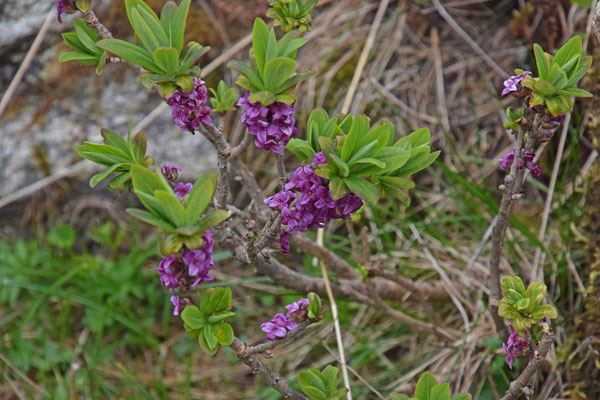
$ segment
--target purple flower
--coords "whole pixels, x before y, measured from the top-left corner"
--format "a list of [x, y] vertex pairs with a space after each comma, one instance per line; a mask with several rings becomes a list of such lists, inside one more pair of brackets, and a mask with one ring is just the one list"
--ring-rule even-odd
[[[269, 206], [280, 210], [282, 217], [281, 223], [286, 227], [280, 235], [281, 252], [285, 253], [289, 252], [289, 244], [288, 239], [289, 235], [298, 232], [305, 232], [313, 227], [323, 227], [330, 221], [334, 219], [349, 219], [351, 214], [357, 211], [363, 204], [361, 199], [352, 192], [337, 200], [333, 199], [329, 190], [328, 181], [317, 175], [311, 166], [300, 167], [290, 176], [289, 181], [285, 186], [284, 190], [266, 199], [265, 203]], [[320, 160], [320, 153], [317, 153], [313, 161], [317, 164]]]
[[182, 277], [183, 267], [180, 262], [176, 259], [175, 255], [172, 254], [165, 258], [164, 256], [157, 269], [157, 273], [159, 274], [161, 281], [161, 285], [172, 288], [176, 288], [180, 285], [180, 281]]
[[266, 335], [269, 340], [274, 340], [278, 337], [281, 338], [286, 337], [289, 332], [297, 328], [297, 323], [289, 319], [286, 315], [280, 313], [275, 315], [271, 321], [263, 323], [260, 327], [267, 335]]
[[177, 180], [179, 171], [182, 171], [182, 168], [168, 163], [165, 163], [161, 168], [161, 172], [169, 181], [173, 182]]
[[[541, 174], [541, 170], [539, 166], [532, 161], [535, 157], [535, 153], [531, 152], [524, 153], [524, 149], [522, 149], [523, 158], [517, 161], [517, 166], [520, 170], [526, 167], [531, 171], [532, 176], [538, 176]], [[504, 170], [512, 166], [514, 160], [515, 152], [515, 148], [514, 148], [499, 160], [500, 164], [500, 169]]]
[[289, 318], [293, 316], [294, 319], [299, 320], [303, 317], [307, 310], [309, 305], [309, 300], [306, 298], [302, 298], [297, 301], [286, 306], [287, 311], [285, 316]]
[[57, 19], [59, 23], [63, 23], [62, 22], [61, 14], [64, 13], [72, 14], [72, 13], [76, 12], [76, 8], [73, 5], [73, 4], [72, 0], [57, 0], [56, 4], [57, 12]]
[[177, 197], [180, 202], [184, 199], [186, 195], [190, 193], [193, 187], [192, 183], [179, 183], [172, 188], [177, 196]]
[[166, 103], [172, 107], [172, 115], [175, 123], [179, 126], [181, 130], [186, 131], [193, 132], [199, 129], [201, 123], [209, 124], [213, 122], [210, 117], [211, 109], [206, 107], [207, 101], [207, 90], [202, 80], [198, 78], [194, 78], [194, 87], [188, 94], [180, 87], [170, 96]]
[[295, 105], [289, 105], [279, 102], [274, 102], [268, 106], [264, 106], [259, 102], [252, 102], [249, 100], [250, 92], [246, 92], [245, 96], [239, 99], [237, 105], [244, 106], [244, 112], [241, 119], [242, 124], [247, 128], [250, 134], [256, 136], [255, 143], [256, 146], [275, 153], [280, 153], [289, 140], [296, 137], [298, 133], [297, 129], [294, 127], [295, 121], [294, 117]]
[[511, 333], [508, 339], [506, 344], [502, 343], [503, 347], [507, 354], [507, 360], [510, 368], [512, 369], [513, 364], [515, 357], [521, 350], [529, 345], [528, 341], [523, 339], [519, 338], [513, 326], [510, 324], [510, 331]]
[[560, 114], [556, 116], [554, 116], [551, 114], [549, 114], [549, 120], [552, 121], [556, 122], [561, 123], [565, 120], [566, 117], [565, 114]]
[[500, 169], [504, 170], [511, 166], [514, 160], [515, 151], [514, 147], [512, 150], [500, 159], [499, 158], [500, 165]]
[[323, 164], [327, 162], [326, 158], [323, 152], [317, 152], [319, 153], [315, 153], [313, 160], [314, 164], [317, 165]]
[[504, 88], [502, 91], [501, 96], [504, 96], [509, 93], [518, 91], [518, 87], [521, 82], [526, 76], [531, 75], [531, 72], [527, 71], [525, 71], [521, 74], [516, 76], [512, 76], [505, 81], [504, 82]]
[[182, 307], [179, 297], [178, 297], [174, 295], [172, 296], [171, 296], [170, 300], [174, 307], [173, 314], [174, 315], [176, 316], [180, 314], [179, 313]]
[[188, 267], [188, 275], [192, 277], [196, 278], [191, 287], [195, 287], [200, 283], [204, 281], [209, 281], [214, 279], [214, 276], [210, 275], [209, 271], [215, 267], [212, 256], [214, 244], [213, 237], [211, 231], [207, 230], [203, 237], [204, 242], [200, 248], [192, 250], [188, 250], [182, 257], [183, 261]]

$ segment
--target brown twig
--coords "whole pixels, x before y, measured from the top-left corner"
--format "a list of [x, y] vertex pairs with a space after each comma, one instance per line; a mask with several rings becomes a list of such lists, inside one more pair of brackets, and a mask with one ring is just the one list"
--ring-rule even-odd
[[218, 209], [226, 209], [227, 205], [227, 199], [229, 192], [229, 178], [228, 159], [231, 154], [231, 149], [223, 134], [223, 132], [211, 124], [206, 124], [202, 123], [203, 128], [202, 132], [209, 141], [216, 147], [217, 153], [217, 168], [218, 172], [217, 185], [215, 191], [215, 204]]
[[111, 39], [113, 38], [112, 34], [99, 20], [95, 14], [91, 9], [89, 9], [81, 14], [84, 21], [88, 26], [96, 31], [102, 39]]
[[530, 356], [528, 364], [517, 379], [511, 383], [502, 400], [515, 400], [521, 397], [535, 373], [539, 368], [547, 355], [554, 340], [554, 334], [548, 330], [547, 326], [546, 326], [540, 342], [536, 347], [537, 347]]
[[241, 360], [252, 369], [253, 373], [261, 375], [269, 386], [281, 393], [285, 399], [298, 400], [309, 400], [309, 398], [303, 394], [291, 388], [285, 379], [272, 371], [261, 361], [257, 355], [244, 356], [247, 346], [235, 336], [234, 341], [230, 346], [234, 351], [239, 359]]

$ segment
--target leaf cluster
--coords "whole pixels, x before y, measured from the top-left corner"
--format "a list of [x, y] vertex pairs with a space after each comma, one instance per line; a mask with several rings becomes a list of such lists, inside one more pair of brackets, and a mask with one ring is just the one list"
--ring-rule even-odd
[[[533, 106], [545, 104], [550, 112], [555, 116], [567, 112], [572, 108], [573, 104], [569, 96], [584, 97], [593, 97], [590, 93], [577, 87], [578, 83], [590, 67], [592, 63], [592, 56], [583, 56], [582, 42], [580, 36], [575, 36], [559, 49], [554, 56], [544, 52], [539, 44], [534, 44], [534, 51], [539, 77], [535, 78], [528, 76], [523, 79], [522, 85], [532, 90], [533, 94], [529, 104]], [[523, 73], [517, 69], [516, 73]]]
[[409, 199], [406, 190], [414, 187], [414, 183], [406, 177], [427, 167], [437, 158], [440, 152], [430, 152], [430, 131], [426, 128], [420, 129], [402, 138], [394, 143], [394, 126], [388, 122], [371, 129], [369, 118], [363, 115], [330, 117], [321, 107], [310, 114], [307, 124], [307, 140], [291, 139], [286, 148], [306, 162], [311, 162], [316, 152], [323, 152], [328, 163], [317, 166], [315, 172], [320, 176], [331, 181], [329, 186], [333, 199], [338, 199], [351, 192], [356, 194], [363, 200], [372, 204], [376, 203], [382, 194], [391, 196], [407, 204]]
[[343, 399], [346, 395], [348, 390], [346, 388], [337, 390], [338, 382], [338, 375], [339, 369], [330, 365], [321, 372], [312, 368], [300, 373], [298, 379], [301, 390], [305, 394], [312, 400], [338, 400]]
[[131, 129], [129, 130], [127, 140], [123, 139], [119, 134], [103, 128], [101, 132], [104, 144], [98, 144], [85, 141], [83, 145], [75, 146], [75, 151], [82, 157], [91, 161], [108, 167], [108, 169], [93, 176], [90, 180], [90, 186], [93, 188], [110, 174], [114, 173], [117, 175], [108, 183], [108, 189], [123, 191], [131, 187], [131, 169], [133, 165], [144, 166], [150, 166], [154, 164], [154, 160], [152, 156], [146, 156], [146, 137], [143, 132], [139, 132], [131, 138]]
[[540, 304], [544, 298], [547, 289], [544, 283], [537, 281], [531, 282], [526, 290], [520, 277], [516, 276], [506, 275], [501, 278], [501, 286], [504, 297], [500, 300], [498, 314], [504, 318], [513, 320], [513, 326], [517, 332], [523, 333], [523, 328], [528, 328], [535, 324], [546, 317], [553, 319], [557, 317], [556, 310], [551, 305], [545, 304]]
[[301, 0], [270, 0], [269, 2], [271, 7], [267, 11], [266, 15], [270, 18], [274, 19], [274, 26], [281, 26], [282, 31], [286, 33], [296, 29], [303, 33], [311, 30], [311, 12], [319, 1], [317, 0], [309, 0], [305, 1]]
[[62, 33], [63, 39], [73, 50], [68, 52], [62, 53], [59, 57], [59, 62], [75, 61], [84, 65], [96, 65], [96, 74], [101, 75], [107, 59], [107, 52], [96, 45], [99, 39], [99, 35], [92, 29], [80, 18], [74, 20], [74, 26], [75, 32]]
[[505, 129], [510, 129], [514, 131], [518, 131], [521, 123], [524, 117], [525, 110], [521, 108], [514, 110], [509, 106], [506, 110], [506, 115], [508, 119], [503, 125]]
[[234, 334], [232, 327], [227, 323], [223, 321], [235, 315], [235, 313], [230, 311], [232, 304], [232, 292], [230, 287], [216, 287], [205, 290], [201, 297], [199, 307], [193, 306], [187, 306], [181, 314], [185, 330], [190, 334], [198, 337], [200, 347], [206, 354], [213, 355], [218, 351], [221, 345], [228, 346], [233, 342]]
[[295, 96], [291, 93], [297, 83], [311, 75], [310, 72], [296, 73], [296, 58], [298, 49], [306, 43], [306, 39], [300, 38], [296, 31], [285, 34], [278, 42], [273, 28], [269, 29], [262, 19], [256, 17], [253, 29], [253, 45], [249, 53], [250, 65], [237, 61], [230, 61], [227, 66], [241, 74], [235, 83], [251, 92], [250, 101], [259, 102], [265, 107], [275, 102], [281, 102], [292, 105], [296, 100]]
[[307, 297], [309, 301], [308, 312], [308, 319], [320, 319], [323, 314], [322, 303], [320, 298], [318, 294], [313, 292], [309, 292]]
[[126, 209], [129, 214], [168, 233], [161, 245], [161, 253], [166, 256], [180, 250], [184, 245], [191, 249], [196, 249], [203, 244], [203, 237], [206, 230], [220, 223], [229, 217], [229, 212], [222, 210], [215, 210], [203, 215], [212, 198], [216, 186], [217, 174], [214, 170], [209, 171], [196, 180], [190, 193], [180, 202], [167, 179], [158, 170], [155, 174], [149, 169], [135, 164], [131, 169], [134, 192], [148, 211], [132, 208]]
[[212, 107], [212, 110], [218, 112], [226, 112], [234, 109], [238, 98], [235, 88], [228, 88], [226, 84], [223, 80], [220, 80], [217, 87], [216, 91], [210, 87], [210, 90], [214, 96], [210, 99]]
[[179, 86], [186, 92], [190, 92], [193, 88], [193, 77], [201, 75], [199, 68], [193, 66], [200, 56], [210, 49], [192, 41], [183, 48], [184, 32], [191, 0], [182, 0], [178, 7], [174, 1], [167, 1], [163, 7], [159, 18], [149, 6], [142, 0], [125, 0], [127, 14], [131, 25], [135, 32], [135, 36], [140, 46], [118, 39], [103, 39], [98, 42], [97, 46], [147, 70], [140, 74], [138, 79], [144, 86], [151, 87], [158, 83], [160, 95], [167, 99]]
[[430, 372], [426, 371], [420, 377], [416, 386], [414, 395], [412, 398], [403, 394], [394, 394], [390, 400], [471, 400], [472, 396], [468, 393], [459, 393], [452, 396], [450, 394], [449, 383], [438, 383], [434, 376]]

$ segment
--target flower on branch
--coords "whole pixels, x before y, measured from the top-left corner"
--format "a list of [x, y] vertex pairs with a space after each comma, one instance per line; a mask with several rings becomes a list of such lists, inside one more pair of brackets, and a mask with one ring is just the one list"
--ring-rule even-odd
[[167, 257], [163, 257], [162, 261], [161, 261], [157, 270], [161, 280], [162, 285], [173, 289], [179, 287], [181, 277], [182, 279], [183, 266], [176, 258], [174, 254], [172, 254]]
[[309, 305], [309, 300], [306, 298], [302, 298], [297, 301], [286, 306], [287, 311], [285, 316], [289, 318], [292, 317], [297, 320], [302, 320], [306, 315]]
[[[317, 175], [311, 166], [298, 167], [290, 177], [289, 182], [285, 185], [284, 190], [266, 199], [265, 203], [271, 207], [280, 209], [282, 217], [281, 223], [287, 227], [280, 235], [281, 252], [285, 253], [289, 252], [288, 235], [298, 232], [305, 232], [314, 226], [322, 228], [330, 221], [336, 219], [346, 220], [362, 206], [363, 202], [357, 195], [350, 193], [337, 200], [333, 200], [327, 180]], [[317, 165], [322, 163], [323, 153], [316, 153], [312, 163]]]
[[213, 123], [210, 117], [211, 109], [206, 106], [208, 100], [207, 93], [207, 89], [202, 80], [198, 78], [194, 78], [194, 87], [188, 94], [180, 87], [167, 99], [167, 104], [172, 107], [172, 115], [175, 123], [179, 126], [181, 130], [186, 131], [193, 132], [199, 129], [201, 123], [209, 124]]
[[182, 171], [182, 168], [173, 164], [165, 163], [161, 168], [161, 172], [165, 177], [168, 181], [174, 182], [177, 180], [179, 172]]
[[174, 307], [173, 314], [174, 315], [176, 316], [180, 314], [179, 313], [182, 307], [179, 297], [173, 295], [170, 300]]
[[212, 255], [214, 246], [213, 236], [210, 230], [207, 230], [203, 237], [203, 244], [197, 249], [187, 251], [182, 257], [183, 261], [188, 267], [188, 275], [197, 279], [190, 286], [195, 287], [200, 283], [204, 281], [210, 281], [214, 279], [214, 276], [210, 275], [209, 271], [215, 267]]
[[248, 91], [237, 103], [238, 106], [244, 106], [244, 112], [241, 119], [242, 124], [247, 128], [249, 133], [256, 136], [255, 145], [266, 150], [279, 154], [291, 138], [295, 138], [298, 133], [295, 123], [294, 115], [295, 111], [295, 105], [290, 105], [280, 102], [274, 102], [268, 106], [264, 106], [259, 102], [252, 102], [249, 100], [250, 92]]
[[57, 12], [57, 19], [59, 23], [62, 23], [61, 13], [66, 13], [71, 14], [76, 12], [76, 9], [74, 5], [72, 0], [57, 0], [56, 4]]
[[519, 88], [519, 86], [522, 80], [527, 76], [533, 74], [529, 71], [525, 71], [519, 75], [512, 76], [505, 81], [504, 82], [504, 88], [502, 91], [501, 95], [504, 96], [509, 93], [512, 92], [517, 92]]
[[277, 337], [282, 338], [286, 337], [289, 332], [297, 328], [297, 323], [289, 319], [286, 315], [280, 313], [275, 315], [271, 321], [261, 324], [260, 329], [266, 333], [269, 340], [275, 340]]
[[193, 187], [193, 183], [179, 183], [173, 187], [173, 189], [179, 200], [179, 201], [183, 201], [186, 195], [190, 193]]
[[507, 360], [510, 368], [512, 369], [513, 363], [515, 358], [518, 354], [520, 352], [529, 345], [528, 341], [520, 338], [512, 325], [510, 325], [510, 331], [511, 333], [508, 339], [506, 344], [503, 342], [503, 347], [507, 354]]
[[[539, 176], [541, 173], [541, 169], [538, 164], [534, 164], [533, 160], [535, 157], [535, 153], [531, 152], [524, 153], [524, 149], [522, 149], [523, 158], [517, 161], [517, 165], [519, 169], [528, 168], [533, 176]], [[515, 154], [515, 147], [510, 152], [505, 155], [499, 160], [500, 164], [500, 169], [505, 170], [511, 167], [513, 163]]]

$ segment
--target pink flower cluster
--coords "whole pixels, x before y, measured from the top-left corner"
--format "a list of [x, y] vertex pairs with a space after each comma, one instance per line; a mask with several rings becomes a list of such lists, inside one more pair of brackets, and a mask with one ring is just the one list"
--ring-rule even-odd
[[206, 106], [207, 102], [207, 89], [202, 80], [198, 78], [194, 78], [194, 86], [190, 93], [186, 93], [180, 86], [169, 98], [166, 103], [172, 107], [172, 115], [175, 123], [179, 126], [181, 130], [186, 131], [193, 132], [199, 129], [201, 123], [209, 124], [213, 122], [210, 117], [211, 109]]
[[[520, 170], [526, 167], [531, 171], [532, 176], [539, 176], [541, 173], [541, 169], [537, 163], [536, 165], [533, 161], [535, 157], [535, 153], [531, 152], [524, 153], [523, 149], [524, 154], [522, 158], [517, 161], [517, 166]], [[514, 161], [515, 150], [514, 148], [499, 160], [500, 164], [500, 169], [504, 170], [511, 167]]]
[[294, 117], [295, 105], [288, 105], [284, 103], [278, 102], [273, 103], [265, 107], [259, 102], [252, 102], [249, 100], [250, 92], [246, 92], [245, 96], [239, 99], [237, 105], [244, 106], [244, 112], [241, 119], [242, 124], [247, 128], [249, 133], [256, 136], [255, 145], [266, 150], [270, 150], [274, 153], [280, 153], [289, 140], [296, 137], [298, 132], [294, 125], [295, 121]]
[[507, 354], [507, 360], [510, 368], [512, 369], [513, 364], [515, 357], [519, 351], [525, 348], [529, 345], [528, 341], [523, 339], [519, 338], [517, 333], [512, 325], [510, 325], [510, 331], [511, 333], [508, 339], [507, 344], [502, 343], [503, 347]]
[[[305, 232], [313, 227], [323, 227], [330, 221], [336, 219], [349, 219], [351, 214], [357, 211], [363, 204], [362, 200], [354, 194], [350, 193], [338, 200], [333, 199], [329, 190], [328, 181], [317, 175], [311, 166], [304, 166], [297, 169], [290, 177], [289, 181], [285, 186], [284, 190], [266, 199], [265, 203], [269, 206], [280, 210], [282, 217], [282, 224], [288, 228], [283, 230], [280, 237], [281, 251], [285, 253], [289, 252], [288, 235], [298, 232]], [[325, 158], [322, 152], [315, 154], [313, 161], [317, 165], [325, 163]]]
[[531, 71], [525, 71], [521, 74], [516, 76], [512, 76], [505, 81], [504, 82], [504, 88], [502, 91], [501, 95], [504, 96], [509, 93], [518, 91], [521, 82], [526, 76], [531, 75]]
[[297, 322], [291, 319], [302, 320], [305, 315], [309, 305], [309, 300], [304, 298], [286, 306], [287, 311], [285, 315], [281, 313], [276, 314], [271, 321], [263, 323], [260, 327], [267, 335], [266, 335], [269, 340], [274, 340], [279, 337], [280, 338], [286, 337], [288, 333], [297, 328]]
[[[159, 265], [157, 272], [160, 277], [162, 285], [170, 288], [171, 292], [178, 287], [190, 284], [192, 288], [205, 281], [210, 281], [215, 278], [208, 273], [215, 267], [212, 256], [214, 245], [213, 237], [211, 231], [207, 230], [203, 237], [204, 242], [200, 248], [186, 251], [181, 258], [173, 254], [163, 258]], [[177, 315], [179, 311], [179, 299], [174, 295], [171, 300], [175, 307], [174, 315]]]

